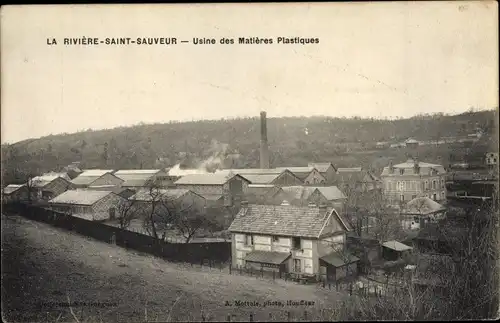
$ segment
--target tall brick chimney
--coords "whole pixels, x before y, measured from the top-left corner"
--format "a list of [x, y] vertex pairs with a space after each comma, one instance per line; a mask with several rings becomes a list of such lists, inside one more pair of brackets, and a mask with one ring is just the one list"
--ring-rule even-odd
[[260, 113], [261, 129], [260, 151], [260, 168], [265, 169], [269, 169], [270, 167], [270, 163], [269, 152], [267, 134], [267, 128], [266, 113], [267, 112], [263, 111]]

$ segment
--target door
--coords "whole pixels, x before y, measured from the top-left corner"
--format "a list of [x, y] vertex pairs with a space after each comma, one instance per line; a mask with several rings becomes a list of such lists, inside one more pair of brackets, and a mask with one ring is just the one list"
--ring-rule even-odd
[[294, 272], [301, 272], [301, 260], [299, 259], [294, 259]]

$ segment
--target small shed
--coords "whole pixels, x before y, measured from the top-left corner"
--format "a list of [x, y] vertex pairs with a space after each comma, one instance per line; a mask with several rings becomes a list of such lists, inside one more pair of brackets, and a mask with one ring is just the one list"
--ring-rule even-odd
[[388, 241], [382, 244], [382, 255], [385, 260], [392, 261], [397, 260], [402, 258], [414, 248], [394, 240], [391, 241]]
[[334, 281], [351, 276], [356, 276], [358, 273], [358, 264], [360, 260], [359, 258], [349, 253], [341, 252], [334, 252], [319, 258], [320, 268], [320, 272], [323, 277], [326, 277], [326, 281]]

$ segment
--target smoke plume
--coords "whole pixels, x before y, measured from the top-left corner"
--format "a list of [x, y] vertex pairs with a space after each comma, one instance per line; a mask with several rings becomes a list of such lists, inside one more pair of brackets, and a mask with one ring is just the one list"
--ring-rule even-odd
[[193, 168], [185, 168], [181, 167], [181, 163], [177, 164], [170, 169], [169, 175], [176, 176], [182, 176], [190, 174], [200, 174], [213, 173], [218, 170], [226, 167], [230, 167], [235, 165], [240, 158], [240, 154], [229, 154], [229, 144], [223, 143], [213, 139], [209, 148], [203, 155], [208, 156], [204, 159], [192, 164], [197, 165]]

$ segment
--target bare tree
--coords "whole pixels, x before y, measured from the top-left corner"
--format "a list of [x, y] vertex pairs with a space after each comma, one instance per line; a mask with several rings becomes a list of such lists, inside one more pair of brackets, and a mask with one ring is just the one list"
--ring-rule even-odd
[[186, 206], [179, 203], [171, 202], [172, 208], [171, 208], [174, 212], [173, 227], [185, 238], [185, 243], [189, 243], [196, 233], [203, 229], [212, 229], [215, 225], [215, 221], [205, 212], [196, 207], [194, 203], [190, 203]]
[[165, 195], [165, 190], [159, 181], [152, 179], [147, 181], [142, 191], [144, 202], [144, 204], [148, 206], [143, 208], [144, 215], [143, 222], [143, 226], [146, 232], [158, 240], [165, 240], [168, 229], [170, 228], [174, 217], [173, 211], [168, 204], [168, 201]]
[[[386, 198], [380, 190], [362, 191], [348, 187], [346, 191], [347, 200], [346, 205], [346, 209], [347, 219], [354, 228], [355, 232], [360, 236], [370, 236], [380, 241], [384, 241], [395, 236], [399, 233], [401, 227], [399, 214], [392, 208], [389, 205]], [[363, 233], [363, 227], [365, 232]]]
[[144, 210], [140, 205], [138, 201], [134, 199], [130, 199], [118, 204], [116, 210], [116, 218], [118, 221], [120, 228], [123, 229], [128, 228], [130, 225], [132, 220], [141, 218], [144, 212]]

